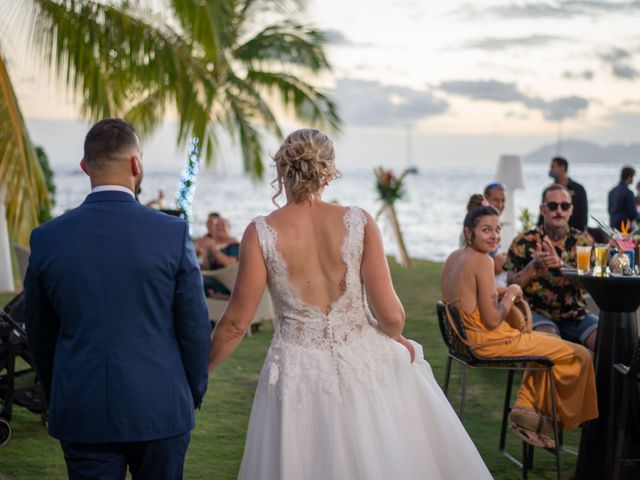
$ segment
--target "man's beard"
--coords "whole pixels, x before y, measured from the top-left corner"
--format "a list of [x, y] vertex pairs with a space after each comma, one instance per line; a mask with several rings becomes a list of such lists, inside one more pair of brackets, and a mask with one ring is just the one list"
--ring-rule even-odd
[[567, 232], [569, 227], [567, 222], [565, 226], [557, 228], [555, 227], [551, 227], [545, 224], [545, 233], [550, 239], [555, 241], [561, 239]]

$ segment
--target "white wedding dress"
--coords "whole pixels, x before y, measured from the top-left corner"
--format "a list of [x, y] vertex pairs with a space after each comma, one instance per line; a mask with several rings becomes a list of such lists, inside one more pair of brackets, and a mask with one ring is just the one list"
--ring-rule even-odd
[[366, 218], [360, 209], [350, 206], [345, 215], [346, 234], [342, 247], [343, 259], [346, 265], [346, 287], [325, 316], [317, 307], [304, 303], [288, 279], [287, 264], [276, 247], [277, 233], [262, 216], [254, 220], [268, 273], [268, 286], [274, 301], [278, 322], [261, 374], [252, 409], [239, 478], [249, 480], [388, 480], [433, 479], [460, 480], [492, 478], [478, 452], [434, 378], [430, 366], [424, 359], [421, 346], [414, 342], [417, 357], [412, 365], [407, 349], [378, 330], [366, 304], [360, 272]]

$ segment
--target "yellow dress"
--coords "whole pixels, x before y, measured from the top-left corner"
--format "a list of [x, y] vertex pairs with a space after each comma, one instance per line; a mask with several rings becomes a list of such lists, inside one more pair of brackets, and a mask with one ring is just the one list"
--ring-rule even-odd
[[[522, 333], [503, 321], [495, 330], [489, 330], [482, 321], [478, 307], [471, 313], [467, 313], [463, 308], [459, 307], [461, 317], [466, 330], [468, 339], [477, 355], [483, 357], [524, 356], [546, 356], [554, 362], [553, 368], [557, 398], [558, 416], [564, 429], [575, 429], [583, 422], [596, 418], [598, 414], [594, 369], [589, 351], [583, 346], [563, 340], [555, 335], [540, 332]], [[550, 385], [546, 372], [532, 371], [525, 374], [514, 405], [522, 407], [531, 408], [551, 416]]]

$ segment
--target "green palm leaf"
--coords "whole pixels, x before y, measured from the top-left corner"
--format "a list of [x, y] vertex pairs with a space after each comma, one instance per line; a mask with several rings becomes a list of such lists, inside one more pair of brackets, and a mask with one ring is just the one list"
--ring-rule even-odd
[[279, 62], [280, 64], [294, 66], [298, 68], [306, 68], [313, 72], [317, 72], [321, 70], [329, 70], [330, 66], [323, 50], [324, 34], [314, 28], [287, 21], [281, 24], [273, 25], [267, 27], [238, 47], [233, 54], [236, 59], [252, 64], [256, 62], [265, 61]]
[[[22, 0], [18, 2], [6, 2], [0, 12], [16, 32], [26, 27], [29, 33], [30, 50], [39, 54], [41, 61], [80, 102], [82, 116], [94, 121], [109, 116], [122, 116], [132, 121], [141, 133], [149, 133], [163, 121], [167, 111], [176, 111], [178, 119], [177, 143], [184, 146], [196, 136], [204, 159], [211, 162], [215, 157], [220, 126], [239, 142], [245, 170], [260, 177], [264, 171], [263, 135], [267, 133], [282, 137], [280, 121], [274, 112], [284, 109], [299, 121], [338, 130], [340, 122], [335, 102], [305, 78], [313, 78], [330, 69], [324, 50], [325, 37], [321, 31], [295, 20], [303, 1], [286, 0], [163, 0], [160, 10], [155, 0]], [[11, 182], [12, 224], [22, 232], [35, 224], [39, 202], [48, 201], [28, 138], [13, 95], [5, 93], [10, 84], [5, 70], [3, 97], [2, 131], [22, 131], [20, 141], [2, 139], [0, 173]]]
[[7, 189], [6, 208], [7, 220], [12, 240], [23, 245], [27, 244], [31, 230], [38, 225], [38, 213], [41, 207], [49, 207], [50, 201], [48, 194], [45, 180], [32, 144], [7, 71], [4, 57], [0, 51], [0, 183], [4, 183]]
[[279, 94], [282, 104], [291, 109], [298, 120], [308, 122], [323, 127], [328, 126], [335, 130], [339, 130], [341, 121], [337, 112], [337, 107], [331, 98], [293, 74], [286, 73], [251, 70], [247, 73], [247, 80], [258, 88], [262, 87], [270, 92]]

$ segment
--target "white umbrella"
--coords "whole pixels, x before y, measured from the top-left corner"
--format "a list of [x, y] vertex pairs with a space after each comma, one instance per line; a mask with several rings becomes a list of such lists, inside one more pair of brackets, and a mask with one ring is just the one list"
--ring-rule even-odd
[[515, 190], [524, 187], [523, 171], [521, 157], [513, 155], [502, 155], [499, 160], [496, 171], [495, 180], [505, 185], [506, 201], [504, 210], [502, 214], [502, 239], [501, 244], [506, 251], [517, 233], [516, 225], [515, 202]]
[[5, 203], [6, 191], [6, 187], [4, 184], [0, 184], [0, 293], [12, 292], [15, 291], [10, 251], [10, 245], [6, 215]]

